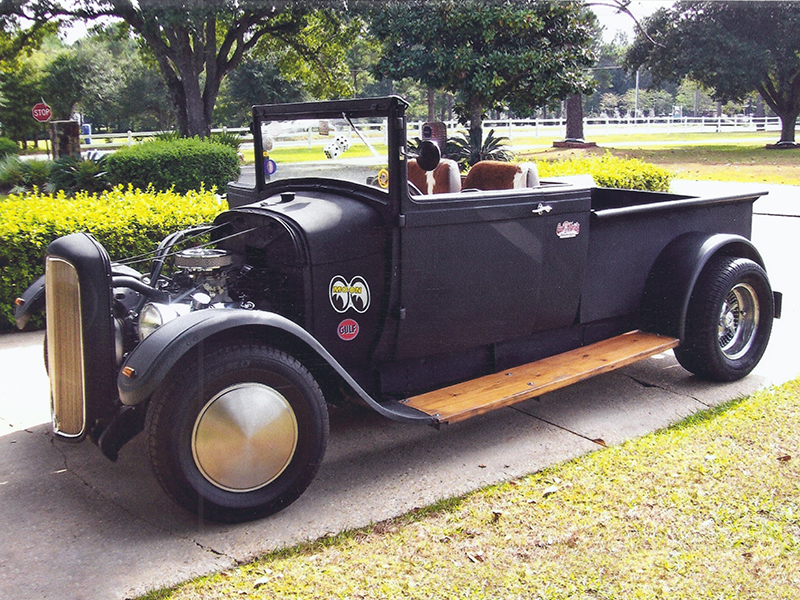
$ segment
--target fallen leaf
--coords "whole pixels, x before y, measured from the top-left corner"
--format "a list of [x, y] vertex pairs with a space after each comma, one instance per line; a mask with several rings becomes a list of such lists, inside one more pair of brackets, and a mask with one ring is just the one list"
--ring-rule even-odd
[[543, 497], [547, 497], [558, 492], [559, 491], [559, 487], [555, 485], [552, 485], [547, 488], [542, 493]]
[[789, 455], [783, 455], [785, 456], [778, 457], [778, 459], [776, 460], [783, 462], [787, 462], [793, 458]]
[[467, 552], [466, 555], [469, 560], [474, 563], [482, 563], [485, 559], [482, 551], [478, 551], [474, 553]]
[[253, 589], [257, 589], [264, 585], [268, 584], [270, 581], [269, 577], [263, 576], [259, 578], [253, 583]]
[[601, 438], [591, 439], [592, 442], [597, 444], [603, 447], [607, 447], [607, 443]]

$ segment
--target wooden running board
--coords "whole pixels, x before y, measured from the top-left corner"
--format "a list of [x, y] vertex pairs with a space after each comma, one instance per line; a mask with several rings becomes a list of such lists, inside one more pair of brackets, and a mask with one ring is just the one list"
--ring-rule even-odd
[[637, 330], [545, 359], [409, 398], [403, 403], [435, 418], [439, 424], [458, 422], [499, 408], [506, 407], [567, 386], [585, 379], [626, 366], [676, 347], [679, 343], [678, 339], [645, 332]]

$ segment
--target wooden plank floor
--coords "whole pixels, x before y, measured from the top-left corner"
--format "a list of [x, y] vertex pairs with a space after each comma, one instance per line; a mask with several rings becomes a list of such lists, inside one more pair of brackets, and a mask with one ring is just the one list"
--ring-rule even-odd
[[409, 398], [403, 403], [434, 417], [440, 423], [452, 423], [520, 402], [534, 397], [628, 365], [676, 347], [680, 343], [677, 339], [639, 331], [633, 331], [622, 335], [535, 362]]

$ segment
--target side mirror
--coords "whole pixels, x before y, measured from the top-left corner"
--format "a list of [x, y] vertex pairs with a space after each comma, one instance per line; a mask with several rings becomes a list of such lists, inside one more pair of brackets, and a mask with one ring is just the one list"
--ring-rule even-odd
[[429, 140], [422, 140], [419, 146], [418, 156], [416, 157], [417, 163], [424, 171], [432, 171], [437, 167], [441, 159], [441, 153], [438, 146], [433, 142]]

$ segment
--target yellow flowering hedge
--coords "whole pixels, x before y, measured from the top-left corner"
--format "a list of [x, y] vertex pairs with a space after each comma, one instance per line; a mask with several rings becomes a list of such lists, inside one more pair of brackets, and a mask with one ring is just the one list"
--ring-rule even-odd
[[598, 186], [603, 187], [630, 189], [649, 191], [669, 191], [670, 184], [674, 175], [667, 169], [635, 159], [625, 159], [616, 157], [609, 153], [599, 157], [584, 157], [553, 161], [540, 160], [536, 161], [539, 174], [542, 178], [558, 176], [590, 174]]
[[175, 231], [194, 225], [212, 221], [228, 205], [211, 189], [178, 194], [172, 191], [158, 192], [119, 186], [112, 190], [98, 194], [78, 193], [72, 197], [66, 197], [64, 193], [44, 194], [37, 190], [21, 195], [11, 195], [0, 201], [0, 330], [9, 330], [15, 327], [13, 316], [13, 301], [38, 277], [43, 273], [45, 252], [48, 244], [57, 237], [80, 231], [91, 233], [109, 251], [112, 261], [152, 251], [165, 236]]

